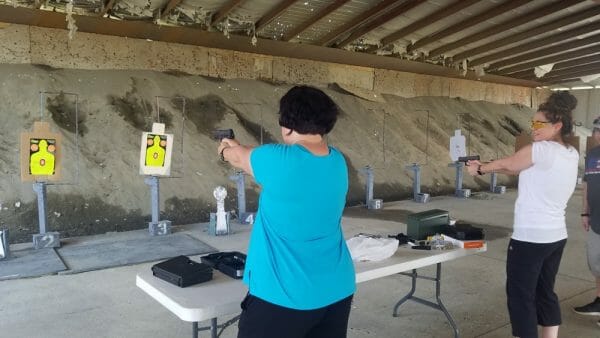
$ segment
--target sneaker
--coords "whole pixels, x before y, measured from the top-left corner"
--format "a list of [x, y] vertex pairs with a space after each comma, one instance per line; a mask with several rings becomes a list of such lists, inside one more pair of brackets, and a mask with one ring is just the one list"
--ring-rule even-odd
[[596, 299], [592, 302], [586, 305], [578, 307], [574, 307], [573, 310], [577, 313], [583, 315], [589, 315], [600, 316], [600, 297], [596, 297]]

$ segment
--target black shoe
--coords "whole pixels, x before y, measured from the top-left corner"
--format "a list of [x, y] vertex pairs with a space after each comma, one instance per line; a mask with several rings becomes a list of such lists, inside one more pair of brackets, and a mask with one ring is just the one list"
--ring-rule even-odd
[[573, 308], [574, 312], [575, 312], [582, 315], [591, 315], [600, 316], [600, 297], [596, 297], [596, 298], [593, 302], [583, 306]]

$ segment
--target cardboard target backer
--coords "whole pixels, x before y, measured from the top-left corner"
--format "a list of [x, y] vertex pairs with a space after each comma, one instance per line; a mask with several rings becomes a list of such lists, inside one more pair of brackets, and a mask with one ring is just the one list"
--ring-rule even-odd
[[465, 136], [461, 134], [461, 129], [456, 129], [453, 136], [450, 139], [449, 150], [449, 154], [453, 162], [458, 160], [459, 156], [460, 157], [466, 156], [466, 140]]
[[171, 161], [171, 157], [173, 145], [173, 134], [164, 134], [165, 124], [153, 123], [152, 132], [144, 132], [141, 139], [140, 160], [140, 174], [144, 175], [163, 176], [170, 176]]
[[21, 179], [23, 182], [34, 181], [57, 181], [61, 179], [61, 161], [62, 135], [58, 133], [52, 132], [48, 122], [34, 122], [32, 131], [21, 132], [20, 145]]

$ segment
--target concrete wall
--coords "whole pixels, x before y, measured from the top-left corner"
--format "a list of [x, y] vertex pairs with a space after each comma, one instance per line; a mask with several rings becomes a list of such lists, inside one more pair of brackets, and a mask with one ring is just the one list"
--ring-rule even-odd
[[270, 56], [186, 45], [77, 32], [73, 40], [68, 39], [66, 30], [52, 29], [19, 25], [1, 25], [0, 30], [0, 63], [17, 64], [41, 64], [59, 68], [84, 69], [138, 69], [162, 71], [178, 71], [196, 75], [203, 75], [222, 78], [263, 79], [276, 82], [300, 84], [325, 85], [333, 82], [381, 93], [394, 94], [405, 97], [434, 96], [459, 97], [474, 101], [482, 100], [503, 104], [518, 104], [534, 108], [547, 93], [533, 88], [506, 85], [363, 67]]

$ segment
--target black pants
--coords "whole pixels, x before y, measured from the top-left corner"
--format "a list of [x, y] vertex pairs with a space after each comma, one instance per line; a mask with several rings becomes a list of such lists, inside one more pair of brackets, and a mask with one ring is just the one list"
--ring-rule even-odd
[[322, 308], [311, 310], [297, 310], [273, 304], [248, 294], [241, 303], [242, 313], [239, 322], [238, 338], [305, 338], [346, 338], [347, 328], [352, 296]]
[[512, 328], [512, 335], [523, 338], [537, 337], [537, 325], [546, 326], [555, 326], [561, 324], [561, 316], [558, 298], [554, 291], [555, 278], [558, 271], [563, 250], [567, 239], [552, 243], [531, 243], [510, 239], [507, 256], [507, 280], [506, 287], [508, 307]]

